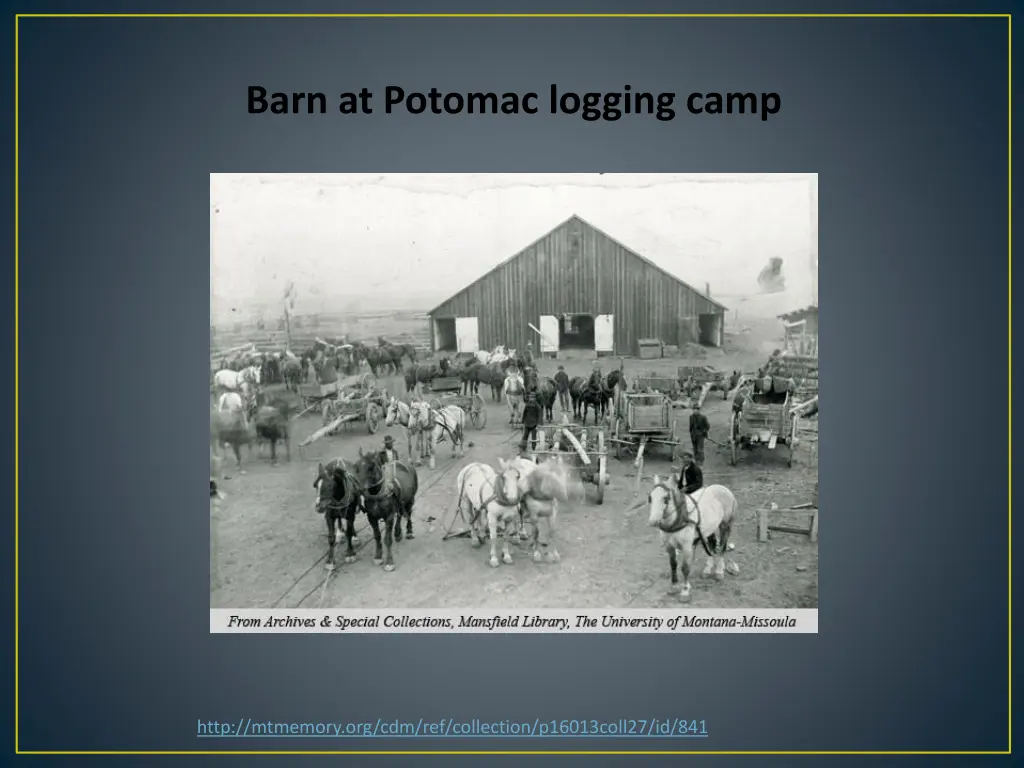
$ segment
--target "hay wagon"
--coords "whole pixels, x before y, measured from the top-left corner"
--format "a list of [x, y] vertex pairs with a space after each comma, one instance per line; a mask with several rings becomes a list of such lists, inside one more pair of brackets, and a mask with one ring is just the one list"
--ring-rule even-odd
[[677, 423], [672, 418], [671, 402], [664, 393], [618, 393], [613, 430], [610, 440], [615, 449], [616, 459], [635, 452], [634, 465], [637, 469], [637, 491], [641, 482], [645, 452], [649, 445], [666, 449], [670, 460], [674, 456], [678, 444]]
[[556, 454], [567, 460], [571, 470], [583, 484], [596, 486], [596, 504], [603, 504], [605, 487], [608, 483], [607, 456], [605, 433], [603, 429], [597, 429], [595, 439], [593, 429], [589, 434], [586, 428], [579, 425], [564, 423], [553, 430], [549, 444], [545, 429], [538, 429], [536, 447], [531, 453], [532, 461], [537, 461]]
[[482, 396], [477, 393], [463, 395], [461, 391], [463, 383], [458, 376], [436, 377], [423, 391], [439, 396], [431, 398], [429, 403], [432, 408], [438, 409], [445, 405], [454, 405], [463, 409], [469, 416], [471, 422], [476, 429], [481, 430], [486, 426], [487, 418], [486, 404]]
[[740, 449], [761, 445], [772, 451], [779, 445], [784, 445], [788, 448], [787, 465], [792, 467], [796, 444], [799, 418], [791, 412], [794, 406], [791, 393], [787, 391], [783, 393], [748, 392], [744, 397], [739, 412], [734, 408], [730, 418], [729, 431], [730, 462], [733, 466], [737, 463]]

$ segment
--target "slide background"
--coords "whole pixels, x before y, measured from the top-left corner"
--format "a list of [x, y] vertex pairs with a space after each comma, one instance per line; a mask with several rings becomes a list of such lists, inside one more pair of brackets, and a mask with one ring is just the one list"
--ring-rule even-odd
[[[1007, 748], [1007, 88], [1007, 20], [399, 20], [21, 19], [20, 26], [20, 746], [22, 750], [179, 749], [990, 749]], [[819, 172], [824, 428], [821, 434], [820, 633], [816, 636], [210, 636], [207, 504], [199, 479], [206, 471], [210, 172]], [[778, 91], [784, 108], [767, 122], [744, 115], [588, 123], [576, 116], [493, 117], [248, 115], [246, 87], [337, 92], [397, 84], [409, 89], [545, 91], [551, 82], [572, 90]], [[655, 716], [706, 719], [711, 737], [703, 741], [197, 740], [196, 720], [350, 721], [383, 718], [587, 719]], [[107, 2], [104, 11], [279, 11], [285, 4]], [[350, 5], [296, 1], [287, 11], [424, 10], [419, 2]], [[634, 2], [628, 11], [724, 10], [716, 4]], [[626, 3], [562, 1], [558, 10], [617, 11]], [[13, 10], [86, 12], [82, 4], [42, 2]], [[780, 11], [777, 3], [732, 2], [728, 11]], [[449, 1], [444, 10], [502, 10], [490, 3]], [[941, 10], [944, 3], [903, 3], [901, 10]], [[4, 217], [1, 235], [11, 243], [12, 218]], [[0, 353], [14, 357], [10, 334]], [[1002, 10], [979, 1], [971, 11]], [[10, 296], [13, 269], [1, 277]], [[857, 10], [890, 10], [878, 1]]]

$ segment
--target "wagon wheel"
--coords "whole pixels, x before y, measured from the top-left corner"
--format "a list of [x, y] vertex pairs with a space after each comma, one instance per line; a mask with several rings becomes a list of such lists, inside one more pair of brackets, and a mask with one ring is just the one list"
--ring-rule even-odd
[[370, 434], [374, 434], [378, 431], [381, 414], [381, 408], [375, 403], [371, 403], [367, 406], [365, 418], [368, 430]]
[[730, 465], [736, 466], [738, 458], [737, 437], [738, 428], [736, 422], [737, 413], [733, 411], [730, 417], [729, 432], [730, 460]]
[[470, 412], [470, 418], [475, 428], [480, 430], [485, 427], [487, 420], [487, 414], [484, 399], [478, 394], [474, 394], [472, 397]]
[[368, 372], [363, 374], [360, 381], [362, 389], [366, 391], [370, 391], [375, 385], [376, 378], [372, 373]]
[[669, 460], [672, 461], [675, 457], [676, 450], [679, 444], [678, 431], [678, 420], [673, 420], [670, 436], [671, 444], [669, 448], [670, 455]]
[[598, 450], [599, 454], [598, 461], [597, 486], [596, 501], [598, 505], [602, 505], [604, 500], [605, 486], [607, 478], [607, 474], [605, 450], [605, 439], [604, 430], [598, 432]]
[[622, 439], [622, 419], [617, 417], [614, 425], [613, 434], [615, 449], [615, 455], [616, 459], [620, 460], [624, 457], [625, 453], [624, 447], [621, 441]]

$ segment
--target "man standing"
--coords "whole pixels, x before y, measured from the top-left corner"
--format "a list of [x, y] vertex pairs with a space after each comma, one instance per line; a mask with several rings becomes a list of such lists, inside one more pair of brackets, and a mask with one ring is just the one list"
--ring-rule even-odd
[[563, 412], [568, 412], [570, 408], [570, 400], [569, 393], [570, 381], [568, 376], [564, 370], [564, 366], [559, 365], [557, 372], [554, 377], [556, 388], [558, 393], [560, 406]]
[[527, 342], [525, 354], [524, 358], [526, 367], [533, 368], [535, 364], [534, 362], [533, 347], [532, 341]]
[[689, 420], [689, 430], [691, 442], [693, 449], [693, 455], [697, 464], [702, 466], [704, 459], [704, 443], [710, 431], [710, 425], [708, 419], [701, 411], [699, 405], [695, 404], [692, 409], [692, 413]]
[[535, 394], [531, 392], [526, 395], [525, 405], [523, 411], [523, 433], [520, 445], [520, 453], [523, 454], [526, 452], [527, 441], [530, 440], [531, 449], [536, 448], [536, 431], [540, 422], [541, 412], [540, 406], [537, 402]]
[[703, 477], [701, 469], [694, 461], [694, 455], [686, 451], [683, 455], [683, 470], [678, 479], [677, 487], [689, 496], [703, 486]]
[[398, 461], [399, 457], [397, 451], [394, 446], [394, 441], [392, 435], [386, 435], [384, 441], [384, 446], [379, 455], [382, 464], [386, 464], [394, 461]]

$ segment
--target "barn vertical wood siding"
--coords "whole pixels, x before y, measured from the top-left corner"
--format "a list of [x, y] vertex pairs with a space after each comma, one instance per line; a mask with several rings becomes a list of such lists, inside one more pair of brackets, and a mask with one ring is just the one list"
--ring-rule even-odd
[[666, 345], [698, 341], [697, 317], [701, 314], [721, 314], [724, 328], [724, 308], [645, 260], [587, 223], [574, 217], [460, 291], [431, 312], [431, 318], [478, 317], [480, 349], [491, 349], [500, 344], [521, 349], [530, 341], [539, 349], [538, 339], [527, 323], [539, 326], [539, 316], [568, 314], [613, 315], [615, 354], [635, 354], [639, 338], [660, 338]]

